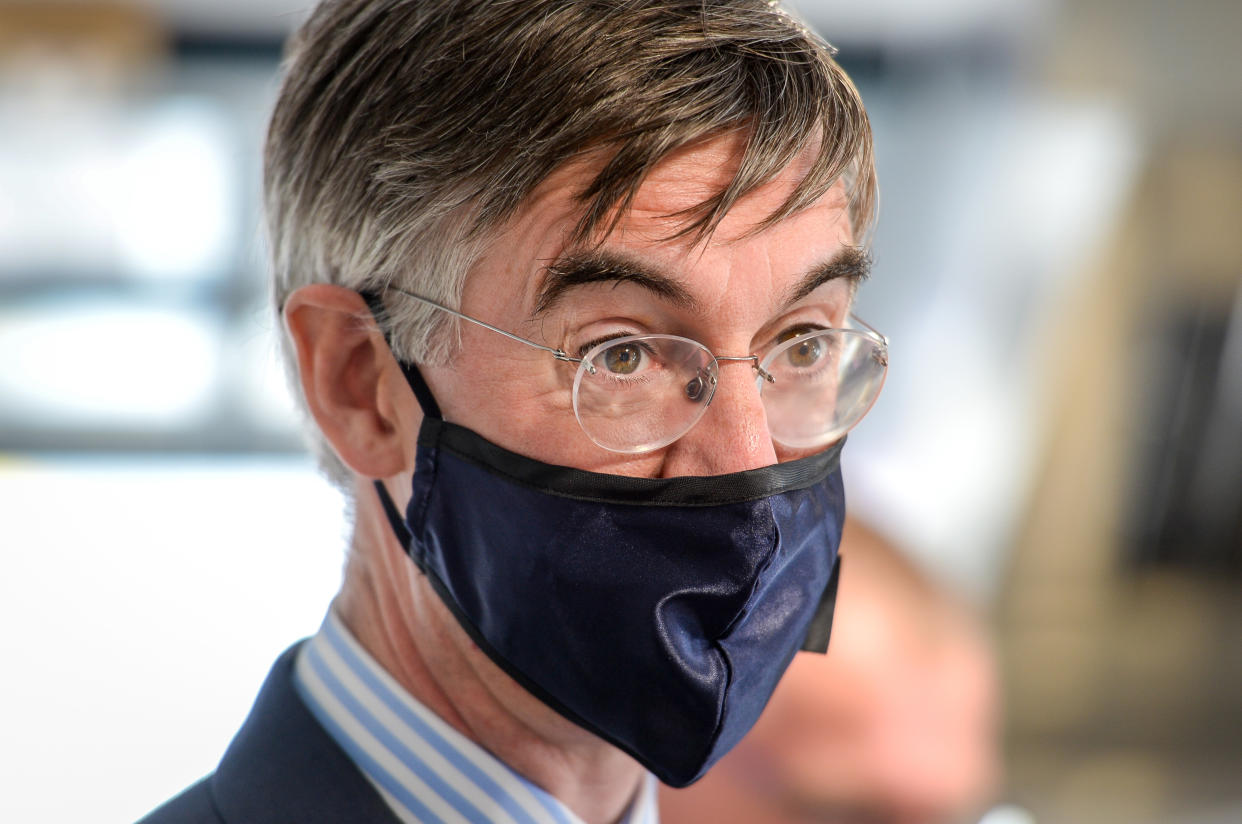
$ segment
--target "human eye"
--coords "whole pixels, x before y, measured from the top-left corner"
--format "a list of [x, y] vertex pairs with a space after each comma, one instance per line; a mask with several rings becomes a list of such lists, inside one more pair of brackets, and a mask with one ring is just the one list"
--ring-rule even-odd
[[824, 331], [825, 327], [808, 324], [788, 328], [778, 335], [775, 342], [776, 346], [781, 349], [780, 359], [786, 362], [787, 366], [797, 370], [807, 370], [815, 368], [825, 357], [829, 356], [834, 348], [831, 335], [815, 334]]
[[615, 344], [604, 349], [601, 355], [605, 368], [611, 373], [619, 375], [631, 375], [639, 371], [644, 365], [645, 357], [643, 347], [633, 342]]
[[579, 349], [579, 356], [590, 361], [591, 365], [598, 370], [602, 370], [606, 375], [622, 379], [638, 377], [658, 364], [658, 353], [651, 343], [626, 333], [619, 333], [598, 338], [582, 345]]

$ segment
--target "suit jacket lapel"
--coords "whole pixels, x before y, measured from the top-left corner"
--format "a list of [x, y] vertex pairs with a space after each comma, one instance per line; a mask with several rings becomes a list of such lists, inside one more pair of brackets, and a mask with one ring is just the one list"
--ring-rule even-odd
[[364, 776], [310, 714], [292, 685], [292, 669], [300, 644], [286, 651], [274, 665], [247, 719], [229, 747], [210, 784], [217, 810], [229, 824], [338, 824], [343, 821], [383, 824], [398, 824], [398, 820]]

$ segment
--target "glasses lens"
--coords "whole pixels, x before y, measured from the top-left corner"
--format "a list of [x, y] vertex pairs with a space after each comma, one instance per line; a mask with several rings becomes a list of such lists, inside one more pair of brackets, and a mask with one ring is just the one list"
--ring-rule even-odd
[[675, 336], [650, 335], [622, 337], [600, 344], [587, 353], [576, 375], [573, 395], [575, 412], [584, 431], [596, 444], [613, 451], [635, 453], [661, 448], [681, 436], [702, 416], [715, 391], [717, 377], [714, 356], [697, 342]]
[[886, 374], [887, 354], [885, 345], [869, 334], [855, 330], [827, 329], [798, 336], [783, 343], [770, 352], [761, 364], [762, 369], [772, 376], [772, 380], [758, 379], [771, 434], [776, 441], [788, 446], [802, 448], [827, 445], [843, 436], [868, 412], [878, 395]]

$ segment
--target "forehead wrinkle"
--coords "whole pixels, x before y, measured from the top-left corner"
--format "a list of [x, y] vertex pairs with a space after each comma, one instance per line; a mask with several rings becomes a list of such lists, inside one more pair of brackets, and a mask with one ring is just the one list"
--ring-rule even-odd
[[594, 283], [611, 283], [615, 286], [626, 282], [633, 283], [683, 309], [694, 309], [698, 302], [676, 278], [632, 257], [613, 251], [603, 250], [585, 251], [577, 250], [559, 256], [543, 268], [536, 291], [536, 302], [532, 317], [545, 313], [555, 306], [564, 296], [576, 288]]

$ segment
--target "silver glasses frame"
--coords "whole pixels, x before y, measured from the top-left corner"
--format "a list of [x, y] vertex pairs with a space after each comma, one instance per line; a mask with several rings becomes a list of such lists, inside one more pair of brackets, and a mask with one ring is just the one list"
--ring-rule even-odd
[[[512, 340], [549, 353], [558, 361], [574, 364], [585, 369], [590, 375], [595, 375], [597, 371], [594, 365], [581, 358], [576, 358], [559, 348], [547, 346], [530, 340], [468, 315], [437, 302], [396, 286], [387, 285], [386, 290], [395, 292], [494, 332]], [[718, 355], [703, 347], [718, 362], [735, 362], [750, 361], [753, 369], [763, 379], [769, 383], [775, 383], [775, 378], [760, 367], [760, 355], [754, 353], [743, 356], [730, 356]], [[887, 367], [888, 338], [862, 319], [852, 313], [850, 319], [862, 328], [857, 330], [872, 337], [883, 347], [883, 366]]]

